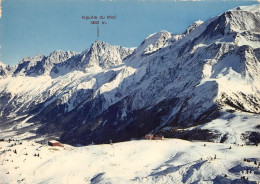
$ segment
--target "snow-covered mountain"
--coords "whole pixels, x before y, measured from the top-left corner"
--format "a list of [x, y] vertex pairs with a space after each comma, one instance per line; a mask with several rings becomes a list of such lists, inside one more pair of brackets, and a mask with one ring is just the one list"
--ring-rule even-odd
[[[56, 51], [48, 56], [36, 56], [23, 59], [12, 73], [5, 74], [4, 78], [0, 78], [0, 127], [3, 137], [16, 135], [20, 138], [44, 138], [51, 135], [59, 137], [63, 142], [87, 144], [93, 141], [97, 143], [128, 140], [132, 138], [139, 138], [150, 132], [163, 134], [170, 137], [179, 137], [187, 139], [199, 139], [234, 143], [243, 142], [260, 142], [260, 135], [259, 122], [252, 119], [259, 120], [260, 102], [260, 4], [246, 7], [239, 7], [204, 22], [198, 21], [193, 24], [182, 34], [178, 35], [163, 31], [150, 35], [136, 49], [130, 49], [118, 46], [113, 46], [101, 41], [97, 41], [88, 49], [81, 53]], [[236, 123], [242, 126], [236, 135], [232, 134], [233, 130], [229, 127]], [[226, 126], [221, 129], [215, 124], [219, 122], [220, 126]], [[1, 70], [5, 71], [3, 66]]]
[[55, 51], [52, 53], [47, 57], [43, 55], [39, 55], [32, 57], [28, 57], [21, 60], [14, 73], [15, 76], [34, 76], [45, 75], [49, 75], [51, 70], [55, 64], [61, 63], [68, 60], [77, 54], [76, 52], [70, 52], [72, 51], [66, 52], [65, 52], [58, 50], [59, 51]]

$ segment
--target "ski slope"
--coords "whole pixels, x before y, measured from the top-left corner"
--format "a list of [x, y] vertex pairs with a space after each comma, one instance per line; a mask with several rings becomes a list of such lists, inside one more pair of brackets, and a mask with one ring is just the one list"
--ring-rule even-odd
[[[43, 184], [52, 183], [118, 183], [184, 183], [230, 183], [247, 182], [260, 181], [260, 167], [254, 164], [255, 160], [259, 164], [260, 160], [260, 147], [252, 146], [214, 143], [192, 142], [176, 139], [168, 139], [155, 141], [146, 140], [132, 141], [113, 144], [92, 145], [81, 147], [74, 147], [67, 145], [63, 147], [54, 147], [43, 145], [30, 141], [23, 141], [21, 146], [19, 141], [4, 142], [0, 142], [0, 184], [23, 183], [39, 183]], [[246, 176], [249, 181], [240, 180], [241, 176]], [[245, 158], [252, 162], [244, 162]], [[246, 175], [243, 170], [247, 170]], [[2, 152], [5, 150], [12, 150], [8, 151]], [[17, 153], [13, 153], [15, 149]], [[35, 154], [40, 156], [34, 156]]]

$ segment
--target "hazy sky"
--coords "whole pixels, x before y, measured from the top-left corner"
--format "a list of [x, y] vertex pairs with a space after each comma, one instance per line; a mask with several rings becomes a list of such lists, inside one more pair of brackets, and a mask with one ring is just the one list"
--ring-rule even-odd
[[198, 2], [190, 1], [150, 0], [119, 0], [115, 1], [81, 0], [4, 0], [2, 3], [2, 16], [0, 20], [0, 43], [1, 47], [0, 52], [0, 61], [9, 64], [15, 65], [24, 57], [40, 54], [48, 55], [55, 50], [71, 50], [80, 52], [88, 48], [97, 38], [97, 25], [91, 25], [88, 21], [81, 18], [83, 16], [116, 16], [116, 19], [108, 20], [106, 25], [100, 25], [100, 40], [105, 41], [113, 45], [120, 45], [128, 47], [136, 47], [150, 34], [158, 31], [165, 30], [175, 33], [182, 33], [190, 25], [195, 21], [200, 19], [204, 21], [211, 17], [216, 16], [236, 6], [245, 5], [257, 4], [257, 1], [200, 1]]

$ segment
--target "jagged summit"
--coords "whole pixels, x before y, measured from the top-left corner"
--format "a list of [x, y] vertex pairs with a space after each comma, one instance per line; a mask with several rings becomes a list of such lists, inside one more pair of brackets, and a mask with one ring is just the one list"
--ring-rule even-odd
[[91, 46], [88, 52], [84, 55], [82, 56], [86, 59], [84, 61], [85, 69], [87, 69], [91, 67], [99, 67], [103, 69], [110, 68], [108, 67], [115, 66], [121, 64], [123, 59], [127, 56], [131, 54], [134, 51], [131, 49], [126, 48], [119, 46], [112, 46], [105, 42], [104, 42], [97, 40]]
[[53, 63], [59, 63], [65, 61], [79, 53], [72, 51], [65, 51], [57, 50], [53, 52], [47, 57], [48, 62]]
[[53, 52], [52, 52], [49, 56], [39, 55], [32, 57], [27, 57], [22, 59], [16, 68], [14, 72], [14, 75], [17, 76], [31, 76], [48, 75], [51, 73], [50, 72], [55, 64], [60, 63], [69, 59], [77, 54], [76, 52], [70, 51], [63, 52], [63, 51], [58, 50]]

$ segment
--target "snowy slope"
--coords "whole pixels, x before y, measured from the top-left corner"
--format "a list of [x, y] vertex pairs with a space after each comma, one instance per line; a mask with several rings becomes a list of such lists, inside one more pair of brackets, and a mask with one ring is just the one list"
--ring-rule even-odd
[[[36, 56], [23, 59], [16, 68], [14, 72], [0, 79], [0, 122], [1, 136], [5, 138], [16, 135], [24, 138], [43, 139], [47, 136], [57, 136], [64, 142], [72, 144], [80, 143], [87, 144], [92, 142], [101, 143], [109, 142], [110, 138], [114, 141], [123, 141], [141, 137], [150, 132], [161, 132], [166, 127], [172, 127], [184, 129], [216, 121], [221, 118], [225, 112], [230, 113], [239, 118], [241, 112], [256, 114], [260, 113], [260, 24], [260, 5], [254, 5], [249, 7], [241, 7], [231, 10], [204, 22], [198, 21], [193, 24], [182, 34], [178, 35], [163, 31], [150, 35], [135, 49], [130, 49], [119, 46], [112, 46], [105, 42], [97, 41], [88, 49], [81, 53], [56, 51], [48, 56]], [[205, 140], [220, 140], [227, 134], [232, 134], [233, 129], [226, 129], [230, 132], [224, 132], [220, 129], [210, 126], [206, 128], [210, 135], [215, 135]], [[260, 129], [246, 126], [252, 119], [248, 118], [243, 125], [239, 134], [259, 134]], [[247, 138], [243, 139], [233, 139], [231, 135], [227, 142], [248, 142]], [[175, 135], [168, 132], [168, 136], [173, 137]]]
[[[179, 183], [221, 183], [225, 184], [236, 183], [254, 183], [260, 180], [260, 173], [259, 166], [255, 165], [254, 161], [259, 165], [260, 159], [259, 155], [260, 147], [252, 146], [241, 146], [230, 144], [224, 144], [197, 142], [192, 142], [176, 139], [169, 139], [167, 140], [155, 141], [143, 140], [112, 144], [93, 145], [82, 147], [73, 147], [66, 145], [63, 147], [54, 147], [43, 145], [30, 141], [21, 141], [1, 142], [0, 147], [0, 165], [0, 182], [3, 183], [54, 183], [147, 183]], [[241, 176], [245, 176], [249, 180], [241, 180]], [[251, 160], [249, 162], [243, 161], [245, 159]]]

